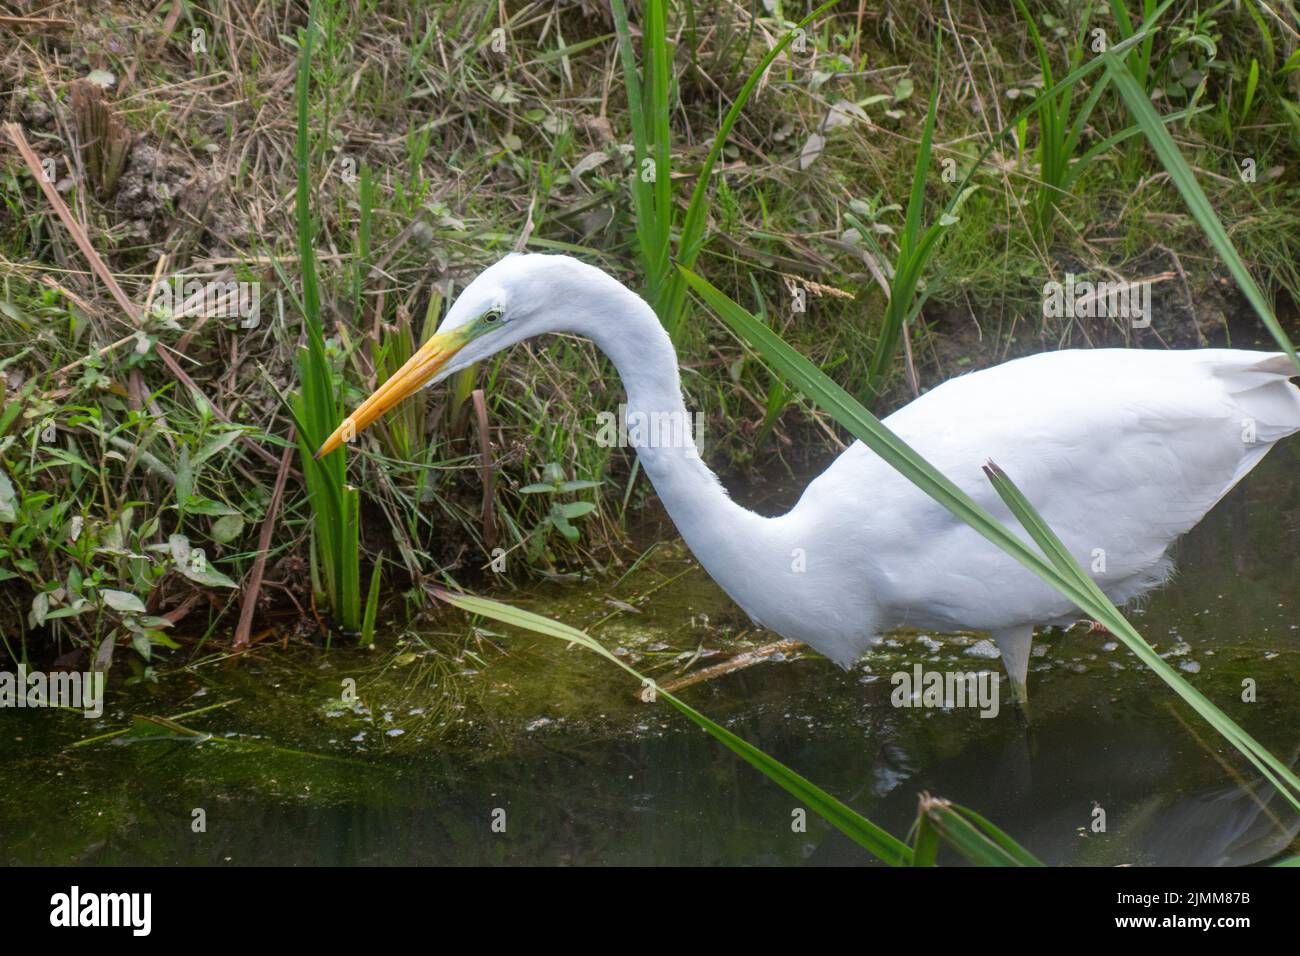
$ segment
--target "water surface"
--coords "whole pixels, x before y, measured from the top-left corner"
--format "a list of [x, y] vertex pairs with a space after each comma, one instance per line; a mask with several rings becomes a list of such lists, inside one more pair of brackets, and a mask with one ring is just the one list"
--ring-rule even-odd
[[[238, 665], [218, 660], [163, 663], [153, 677], [118, 663], [103, 719], [33, 709], [0, 713], [0, 863], [163, 864], [872, 864], [865, 852], [814, 817], [797, 833], [794, 800], [662, 704], [642, 704], [629, 677], [579, 648], [489, 625], [474, 631], [457, 613], [440, 613], [427, 629], [389, 631], [376, 651], [262, 648]], [[952, 799], [993, 819], [1046, 862], [1061, 864], [1248, 864], [1294, 851], [1295, 821], [1240, 757], [1111, 637], [1077, 628], [1040, 637], [1029, 677], [1035, 719], [1027, 732], [1006, 702], [995, 720], [970, 709], [903, 710], [891, 706], [890, 674], [919, 662], [932, 669], [968, 670], [999, 665], [968, 653], [981, 636], [898, 634], [849, 673], [812, 653], [795, 653], [684, 689], [683, 698], [900, 836], [908, 832], [922, 791]], [[1274, 753], [1294, 762], [1300, 728], [1300, 459], [1295, 441], [1279, 449], [1177, 547], [1178, 577], [1132, 616], [1140, 631], [1194, 683]], [[586, 629], [662, 683], [775, 637], [754, 630], [675, 541], [668, 541], [620, 581], [562, 584], [502, 598]], [[191, 713], [177, 722], [200, 736], [138, 718]], [[1240, 700], [1247, 677], [1258, 685], [1257, 702]], [[131, 732], [79, 746], [78, 741], [126, 729]]]

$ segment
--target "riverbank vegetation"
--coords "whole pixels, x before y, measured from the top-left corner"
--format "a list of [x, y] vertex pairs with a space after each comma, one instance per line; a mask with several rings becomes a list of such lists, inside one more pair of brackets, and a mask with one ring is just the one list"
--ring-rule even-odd
[[[306, 7], [232, 6], [229, 21], [183, 5], [132, 18], [108, 12], [8, 30], [3, 164], [0, 459], [0, 611], [9, 658], [100, 657], [287, 640], [369, 641], [376, 613], [401, 620], [430, 607], [429, 584], [522, 588], [540, 577], [615, 582], [664, 524], [629, 451], [597, 444], [597, 412], [622, 398], [606, 364], [588, 344], [566, 339], [520, 348], [415, 399], [361, 441], [366, 452], [315, 470], [302, 429], [359, 400], [429, 334], [460, 286], [486, 264], [516, 247], [585, 256], [651, 297], [678, 343], [690, 403], [705, 415], [707, 460], [734, 483], [776, 482], [823, 463], [849, 436], [686, 293], [680, 261], [763, 321], [878, 415], [952, 375], [1024, 353], [1065, 346], [1273, 345], [1107, 74], [1097, 70], [995, 141], [1013, 116], [1103, 46], [1131, 36], [1155, 5], [836, 5], [790, 35], [812, 6], [532, 4], [504, 12], [494, 4], [324, 3], [306, 60]], [[1172, 6], [1124, 58], [1285, 327], [1295, 329], [1300, 64], [1294, 10], [1252, 3]], [[1043, 286], [1067, 279], [1150, 281], [1154, 305], [1150, 327], [1090, 315], [1044, 316]], [[671, 175], [646, 181], [641, 140], [661, 151]]]

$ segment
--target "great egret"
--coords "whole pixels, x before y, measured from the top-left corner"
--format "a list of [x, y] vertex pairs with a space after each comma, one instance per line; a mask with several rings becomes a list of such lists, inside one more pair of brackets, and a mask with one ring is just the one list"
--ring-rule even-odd
[[[1172, 569], [1165, 551], [1259, 462], [1275, 441], [1300, 430], [1300, 391], [1287, 380], [1296, 372], [1283, 354], [1221, 349], [1180, 350], [1065, 350], [1029, 356], [947, 381], [885, 419], [885, 424], [996, 517], [1022, 532], [981, 471], [990, 458], [1005, 470], [1111, 599], [1122, 605], [1166, 580]], [[646, 473], [683, 538], [708, 573], [755, 622], [789, 639], [801, 640], [847, 668], [885, 631], [898, 628], [990, 631], [1011, 682], [1013, 700], [1024, 705], [1033, 627], [1076, 619], [1070, 602], [920, 491], [859, 441], [847, 448], [783, 516], [762, 517], [733, 502], [698, 454], [689, 427], [670, 428], [675, 440], [659, 441], [663, 428], [628, 428]], [[610, 358], [625, 384], [627, 423], [687, 421], [674, 346], [652, 310], [640, 297], [597, 268], [566, 256], [515, 253], [488, 267], [465, 288], [434, 335], [329, 437], [317, 454], [332, 452], [409, 394], [525, 339], [544, 333], [568, 332], [589, 338]]]

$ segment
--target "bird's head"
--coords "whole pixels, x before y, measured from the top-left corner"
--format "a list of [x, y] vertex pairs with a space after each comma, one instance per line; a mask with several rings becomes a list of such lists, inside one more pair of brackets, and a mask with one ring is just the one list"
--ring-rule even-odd
[[348, 416], [320, 447], [315, 457], [319, 458], [351, 440], [383, 414], [411, 394], [527, 338], [544, 333], [572, 329], [580, 322], [573, 305], [582, 299], [584, 286], [603, 273], [570, 257], [534, 254], [511, 254], [484, 270], [459, 295], [437, 331], [407, 362]]

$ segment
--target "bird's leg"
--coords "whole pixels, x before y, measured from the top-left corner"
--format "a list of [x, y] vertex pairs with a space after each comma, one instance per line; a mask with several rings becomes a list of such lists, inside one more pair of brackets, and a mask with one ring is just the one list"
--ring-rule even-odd
[[1026, 625], [992, 632], [991, 636], [999, 649], [1004, 667], [1011, 686], [1011, 699], [1016, 708], [1027, 718], [1029, 713], [1027, 691], [1027, 671], [1033, 635], [1033, 627]]

